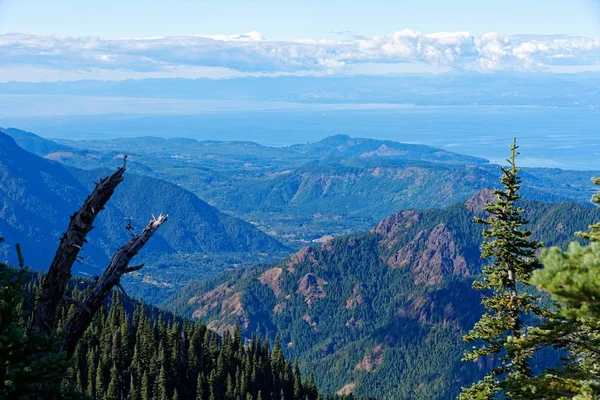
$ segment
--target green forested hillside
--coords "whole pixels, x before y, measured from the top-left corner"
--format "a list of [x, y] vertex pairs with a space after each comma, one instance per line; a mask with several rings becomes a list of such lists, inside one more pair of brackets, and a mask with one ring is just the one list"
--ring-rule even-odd
[[242, 341], [240, 331], [226, 332], [222, 338], [202, 324], [194, 323], [176, 318], [172, 315], [144, 305], [132, 304], [125, 308], [118, 294], [113, 296], [110, 306], [101, 311], [79, 345], [73, 375], [78, 389], [96, 399], [192, 399], [196, 400], [223, 399], [283, 399], [316, 400], [318, 395], [314, 382], [307, 379], [302, 379], [299, 369], [284, 359], [279, 347], [270, 348], [268, 342], [253, 336], [247, 343]]
[[[386, 216], [401, 209], [447, 206], [466, 199], [483, 188], [493, 186], [497, 180], [497, 167], [478, 158], [465, 156], [432, 147], [336, 135], [318, 142], [287, 147], [268, 147], [249, 142], [198, 141], [191, 139], [165, 139], [153, 137], [89, 141], [62, 141], [58, 144], [18, 130], [7, 130], [19, 144], [41, 156], [58, 160], [68, 165], [86, 168], [117, 165], [120, 161], [119, 155], [129, 153], [130, 171], [172, 182], [187, 189], [217, 208], [254, 223], [288, 245], [299, 248], [314, 239], [327, 235], [340, 235], [367, 229]], [[529, 167], [523, 171], [525, 182], [522, 193], [526, 198], [553, 202], [570, 200], [587, 203], [592, 189], [588, 172]]]
[[[247, 400], [270, 399], [316, 400], [320, 397], [312, 377], [301, 376], [298, 363], [294, 365], [286, 360], [277, 341], [274, 346], [254, 335], [244, 342], [239, 328], [220, 336], [201, 323], [191, 321], [124, 296], [116, 290], [95, 315], [76, 348], [73, 359], [67, 359], [59, 348], [67, 323], [81, 305], [77, 301], [82, 299], [92, 288], [89, 281], [72, 278], [66, 301], [61, 305], [56, 331], [49, 337], [42, 336], [32, 330], [31, 319], [40, 296], [43, 273], [31, 273], [22, 267], [15, 269], [0, 262], [0, 283], [2, 283], [0, 315], [0, 342], [2, 349], [0, 356], [0, 397], [7, 400], [42, 399], [115, 400], [126, 399], [149, 400], [185, 399], [192, 400]], [[23, 348], [35, 354], [23, 354]]]
[[[99, 216], [75, 272], [93, 274], [106, 266], [114, 251], [128, 241], [131, 233], [125, 229], [130, 222], [138, 233], [153, 214], [169, 214], [177, 223], [165, 227], [139, 256], [139, 261], [148, 263], [142, 274], [133, 277], [134, 281], [145, 283], [127, 285], [133, 293], [157, 300], [193, 277], [200, 278], [228, 268], [277, 258], [289, 254], [283, 245], [247, 222], [223, 213], [199, 199], [191, 193], [171, 183], [143, 176], [131, 175], [120, 185], [107, 209]], [[11, 137], [0, 132], [0, 235], [21, 244], [29, 265], [42, 270], [46, 269], [52, 259], [60, 236], [68, 224], [69, 216], [78, 209], [98, 178], [108, 174], [109, 170], [79, 170], [39, 157], [20, 148]], [[16, 263], [9, 253], [0, 250], [0, 257]]]
[[[246, 331], [257, 331], [272, 338], [278, 330], [288, 355], [298, 357], [308, 369], [314, 370], [319, 388], [327, 392], [340, 391], [386, 398], [450, 399], [456, 397], [461, 387], [471, 383], [489, 367], [483, 359], [478, 365], [463, 364], [461, 360], [465, 346], [462, 340], [464, 333], [471, 328], [482, 312], [480, 294], [470, 288], [472, 281], [480, 272], [482, 264], [480, 257], [481, 227], [472, 223], [473, 216], [480, 213], [484, 203], [490, 199], [490, 192], [486, 190], [466, 202], [442, 209], [400, 212], [385, 219], [370, 231], [336, 238], [318, 247], [307, 247], [279, 265], [257, 267], [223, 275], [213, 281], [190, 284], [166, 303], [172, 309], [205, 321], [214, 329], [225, 330], [240, 323]], [[535, 201], [522, 201], [534, 237], [552, 245], [565, 245], [577, 230], [582, 230], [598, 219], [598, 210], [573, 203], [549, 204]]]

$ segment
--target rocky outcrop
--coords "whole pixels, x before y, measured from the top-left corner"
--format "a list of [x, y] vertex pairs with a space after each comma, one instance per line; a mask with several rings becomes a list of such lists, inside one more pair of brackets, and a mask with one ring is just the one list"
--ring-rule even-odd
[[302, 295], [306, 303], [310, 308], [317, 301], [322, 298], [326, 297], [325, 287], [329, 283], [312, 273], [308, 273], [302, 278], [298, 281], [297, 285], [297, 289], [296, 293]]
[[416, 321], [421, 325], [426, 324], [429, 318], [431, 306], [429, 300], [423, 296], [418, 297], [399, 309], [396, 314], [396, 316], [401, 318], [405, 318]]
[[278, 267], [267, 270], [259, 276], [258, 281], [262, 284], [270, 288], [273, 292], [277, 298], [281, 293], [279, 285], [279, 279], [282, 273], [283, 269]]
[[231, 284], [225, 283], [199, 297], [194, 297], [188, 301], [189, 304], [198, 304], [199, 308], [192, 314], [192, 318], [197, 319], [203, 318], [218, 311], [216, 317], [208, 325], [208, 327], [215, 330], [220, 333], [227, 331], [233, 332], [237, 324], [241, 325], [244, 329], [248, 327], [248, 319], [242, 303], [242, 292], [236, 292], [235, 285]]
[[301, 263], [308, 261], [317, 266], [318, 262], [316, 258], [317, 251], [314, 247], [305, 246], [292, 256], [288, 262], [287, 265], [288, 272], [293, 273], [295, 272], [295, 266]]
[[364, 299], [361, 293], [361, 284], [357, 283], [354, 287], [352, 296], [346, 300], [346, 309], [352, 309], [359, 305], [363, 303]]
[[439, 284], [445, 276], [469, 276], [469, 271], [466, 261], [454, 239], [453, 233], [449, 230], [445, 224], [439, 224], [429, 232], [424, 231], [420, 231], [410, 243], [399, 250], [387, 260], [387, 264], [392, 268], [399, 268], [408, 267], [412, 268], [414, 275], [414, 283], [419, 284], [432, 285]]
[[221, 306], [222, 301], [229, 297], [235, 291], [235, 286], [231, 283], [225, 283], [218, 286], [214, 289], [200, 296], [192, 297], [188, 302], [189, 305], [198, 304], [200, 307], [192, 315], [193, 318], [202, 318], [209, 314], [213, 310]]
[[375, 226], [371, 231], [383, 236], [380, 243], [385, 247], [390, 248], [397, 242], [398, 233], [405, 231], [421, 220], [423, 216], [422, 213], [415, 210], [409, 210], [407, 211], [399, 212], [385, 219]]
[[430, 297], [418, 296], [410, 301], [399, 309], [395, 314], [396, 318], [403, 318], [408, 319], [417, 323], [421, 326], [434, 325], [445, 327], [449, 326], [455, 329], [465, 328], [460, 325], [455, 309], [455, 306], [452, 301], [444, 302], [440, 302]]
[[312, 327], [315, 332], [317, 332], [318, 331], [317, 324], [312, 318], [310, 315], [306, 314], [301, 318], [306, 322], [306, 323]]
[[385, 350], [385, 344], [380, 344], [375, 347], [362, 359], [360, 363], [356, 365], [355, 370], [369, 372], [373, 371], [383, 363], [383, 361]]
[[486, 204], [495, 202], [496, 198], [492, 190], [493, 189], [485, 188], [470, 198], [464, 203], [467, 209], [475, 214], [479, 214], [482, 213]]
[[337, 393], [337, 395], [342, 396], [348, 396], [352, 394], [356, 387], [356, 383], [352, 382], [350, 382], [341, 388]]
[[433, 229], [429, 235], [426, 244], [426, 248], [421, 257], [418, 263], [413, 269], [415, 276], [415, 284], [421, 284], [432, 285], [440, 283], [444, 276], [468, 276], [469, 272], [465, 258], [460, 252], [454, 240], [453, 234], [449, 231], [445, 225], [441, 224]]

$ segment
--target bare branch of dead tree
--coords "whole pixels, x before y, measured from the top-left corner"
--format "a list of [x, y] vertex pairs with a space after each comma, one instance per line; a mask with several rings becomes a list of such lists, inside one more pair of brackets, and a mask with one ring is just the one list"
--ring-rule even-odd
[[119, 286], [121, 277], [126, 274], [131, 272], [140, 270], [144, 264], [128, 268], [129, 262], [150, 239], [158, 229], [169, 217], [161, 214], [157, 217], [153, 217], [139, 235], [135, 235], [129, 242], [119, 249], [113, 256], [108, 266], [96, 283], [91, 291], [83, 299], [82, 304], [91, 312], [87, 312], [85, 308], [81, 307], [77, 309], [65, 327], [64, 332], [66, 333], [64, 345], [62, 350], [67, 351], [67, 357], [71, 359], [74, 354], [78, 342], [89, 325], [98, 309], [101, 307], [105, 299], [112, 289]]
[[123, 165], [111, 175], [100, 180], [77, 212], [71, 216], [70, 222], [67, 230], [63, 235], [53, 260], [43, 282], [41, 295], [34, 316], [32, 331], [50, 334], [56, 326], [60, 307], [66, 293], [73, 265], [77, 260], [87, 235], [93, 228], [93, 223], [97, 215], [105, 206], [113, 194], [116, 188], [123, 180], [123, 175], [126, 169], [126, 157]]

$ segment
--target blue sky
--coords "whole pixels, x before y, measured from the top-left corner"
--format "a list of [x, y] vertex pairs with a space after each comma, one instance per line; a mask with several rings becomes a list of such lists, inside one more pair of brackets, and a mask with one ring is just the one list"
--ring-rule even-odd
[[348, 31], [358, 35], [372, 36], [385, 34], [406, 28], [426, 32], [453, 31], [469, 31], [476, 35], [492, 31], [504, 34], [520, 34], [525, 33], [552, 34], [561, 33], [600, 38], [600, 8], [597, 0], [411, 0], [407, 1], [395, 0], [259, 0], [251, 1], [229, 0], [38, 0], [0, 0], [0, 33], [65, 34], [83, 36], [94, 35], [111, 38], [207, 34], [227, 34], [258, 31], [270, 39], [322, 38], [335, 36], [332, 32]]
[[412, 1], [372, 0], [368, 1], [348, 0], [258, 0], [252, 1], [230, 0], [0, 0], [0, 80], [34, 80], [119, 79], [157, 77], [229, 77], [255, 75], [381, 74], [411, 72], [478, 71], [540, 71], [571, 72], [600, 70], [600, 0], [424, 0]]

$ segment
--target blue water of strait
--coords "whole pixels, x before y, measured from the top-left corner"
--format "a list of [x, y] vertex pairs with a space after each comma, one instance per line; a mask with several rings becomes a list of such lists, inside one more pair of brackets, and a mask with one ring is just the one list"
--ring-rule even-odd
[[499, 163], [507, 156], [509, 144], [516, 135], [521, 148], [520, 164], [524, 166], [558, 167], [566, 169], [600, 169], [600, 110], [589, 107], [557, 108], [508, 106], [422, 107], [383, 105], [331, 105], [282, 103], [277, 106], [252, 103], [252, 107], [247, 106], [212, 108], [199, 112], [188, 110], [178, 113], [175, 104], [165, 108], [158, 103], [138, 114], [130, 103], [119, 114], [111, 111], [76, 115], [52, 115], [52, 113], [10, 117], [4, 112], [0, 121], [0, 126], [24, 129], [48, 138], [93, 139], [143, 136], [186, 137], [201, 140], [247, 140], [270, 146], [284, 146], [299, 143], [315, 142], [328, 136], [339, 134], [429, 145], [464, 154], [482, 157]]

